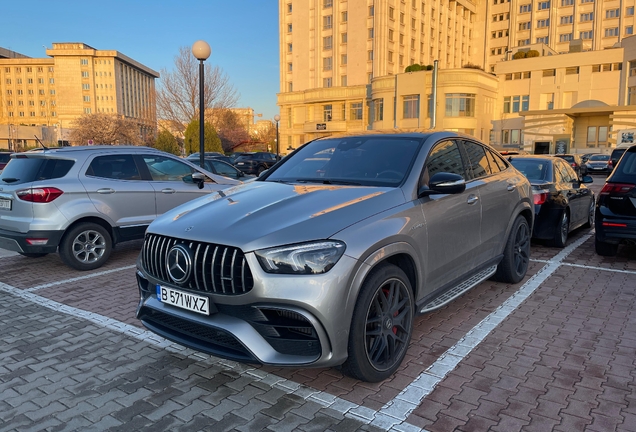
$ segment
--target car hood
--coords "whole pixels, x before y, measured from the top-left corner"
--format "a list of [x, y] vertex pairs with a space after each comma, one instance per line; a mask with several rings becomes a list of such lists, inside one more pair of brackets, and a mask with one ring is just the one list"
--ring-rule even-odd
[[173, 237], [238, 247], [245, 252], [275, 246], [329, 238], [339, 231], [359, 221], [405, 202], [404, 196], [400, 188], [275, 183], [271, 182], [252, 182], [229, 188], [189, 202], [170, 211], [157, 218], [148, 228], [148, 232]]

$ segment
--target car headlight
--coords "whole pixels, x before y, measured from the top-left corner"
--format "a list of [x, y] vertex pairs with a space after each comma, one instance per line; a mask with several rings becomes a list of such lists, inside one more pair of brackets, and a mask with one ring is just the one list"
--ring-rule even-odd
[[336, 241], [322, 241], [320, 242], [315, 242], [264, 249], [255, 252], [259, 262], [264, 271], [268, 273], [285, 274], [319, 274], [328, 272], [338, 261], [343, 254], [346, 248], [344, 243]]

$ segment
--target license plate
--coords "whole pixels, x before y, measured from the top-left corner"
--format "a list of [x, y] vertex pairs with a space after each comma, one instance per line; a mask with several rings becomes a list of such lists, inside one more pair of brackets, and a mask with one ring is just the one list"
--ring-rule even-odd
[[12, 208], [12, 201], [7, 199], [0, 199], [0, 209], [9, 210], [13, 209]]
[[191, 294], [183, 291], [157, 285], [157, 299], [163, 303], [201, 314], [206, 315], [210, 315], [210, 303], [208, 298]]
[[237, 165], [244, 165], [244, 162], [238, 162]]

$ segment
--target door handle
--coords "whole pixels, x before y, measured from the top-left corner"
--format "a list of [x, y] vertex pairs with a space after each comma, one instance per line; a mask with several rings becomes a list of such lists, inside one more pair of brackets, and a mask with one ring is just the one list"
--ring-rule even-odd
[[115, 193], [115, 190], [111, 188], [101, 188], [97, 190], [97, 193], [102, 194], [111, 194]]
[[172, 194], [176, 192], [174, 189], [170, 188], [164, 188], [166, 189], [162, 189], [161, 192], [165, 194]]
[[508, 184], [507, 189], [509, 191], [514, 191], [516, 189], [516, 185], [512, 184]]
[[467, 203], [470, 205], [474, 204], [480, 199], [475, 195], [470, 195], [467, 200]]

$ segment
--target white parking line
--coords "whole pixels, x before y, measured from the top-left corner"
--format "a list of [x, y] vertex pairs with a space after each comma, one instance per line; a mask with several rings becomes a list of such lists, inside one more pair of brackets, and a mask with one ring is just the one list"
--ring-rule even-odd
[[169, 341], [153, 333], [98, 314], [69, 306], [37, 295], [32, 292], [47, 287], [99, 276], [118, 271], [134, 268], [134, 265], [114, 269], [22, 290], [0, 282], [0, 290], [9, 293], [53, 310], [84, 319], [117, 332], [122, 333], [171, 352], [179, 353], [200, 362], [233, 370], [241, 375], [267, 384], [321, 405], [335, 410], [343, 415], [386, 430], [395, 432], [426, 431], [406, 422], [407, 418], [448, 374], [507, 317], [562, 265], [615, 272], [636, 274], [636, 271], [618, 270], [584, 266], [562, 262], [570, 253], [584, 243], [592, 234], [588, 234], [567, 247], [550, 260], [530, 260], [547, 264], [534, 275], [493, 312], [474, 327], [461, 339], [391, 401], [378, 411], [361, 406], [332, 395], [277, 376], [251, 366], [203, 354]]
[[49, 283], [29, 288], [23, 291], [32, 292], [54, 286], [65, 284], [81, 280], [83, 280], [108, 274], [124, 270], [132, 269], [136, 267], [136, 265], [130, 265], [114, 269], [102, 271], [96, 273], [86, 274], [86, 275], [68, 279]]

